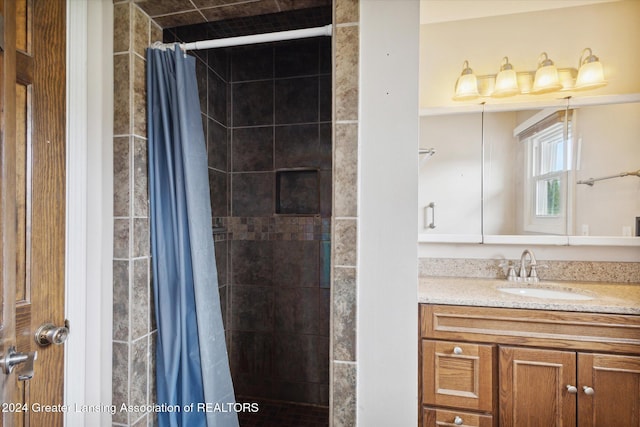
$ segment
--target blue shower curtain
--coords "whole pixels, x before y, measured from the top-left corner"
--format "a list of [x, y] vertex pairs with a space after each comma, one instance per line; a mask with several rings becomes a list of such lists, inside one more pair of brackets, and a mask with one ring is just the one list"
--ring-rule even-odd
[[233, 410], [235, 401], [229, 366], [221, 313], [211, 222], [211, 212], [206, 151], [195, 72], [195, 58], [183, 54], [177, 45], [174, 50], [147, 48], [147, 100], [151, 249], [156, 317], [158, 330], [156, 361], [157, 404], [167, 406], [157, 413], [160, 427], [238, 427], [237, 413]]

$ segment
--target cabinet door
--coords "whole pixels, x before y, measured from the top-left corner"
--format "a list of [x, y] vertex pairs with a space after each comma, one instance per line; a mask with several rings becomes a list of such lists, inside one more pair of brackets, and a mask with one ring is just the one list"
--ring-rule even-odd
[[500, 427], [542, 426], [547, 427], [557, 426], [558, 427], [576, 426], [576, 395], [568, 392], [567, 385], [576, 386], [576, 353], [563, 351], [500, 347], [499, 356], [499, 362], [500, 390], [499, 394], [500, 408]]
[[597, 426], [601, 427], [616, 426], [640, 426], [640, 357], [579, 353], [578, 358], [578, 406], [579, 410], [578, 417], [580, 427]]
[[453, 407], [491, 412], [494, 406], [494, 373], [495, 347], [490, 345], [483, 345], [442, 341], [422, 340], [422, 392], [424, 404]]

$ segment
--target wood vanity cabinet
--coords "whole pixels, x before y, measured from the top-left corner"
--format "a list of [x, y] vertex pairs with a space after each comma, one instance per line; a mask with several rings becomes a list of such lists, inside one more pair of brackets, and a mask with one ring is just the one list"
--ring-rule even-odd
[[626, 315], [420, 304], [419, 393], [420, 402], [419, 427], [449, 426], [514, 427], [527, 426], [574, 426], [585, 427], [640, 426], [640, 316]]

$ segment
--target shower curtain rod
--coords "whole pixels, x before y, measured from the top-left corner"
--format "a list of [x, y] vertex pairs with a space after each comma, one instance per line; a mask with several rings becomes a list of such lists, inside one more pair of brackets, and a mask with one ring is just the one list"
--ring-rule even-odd
[[[226, 38], [200, 41], [179, 44], [182, 50], [195, 50], [237, 46], [262, 43], [307, 38], [321, 36], [332, 36], [332, 24], [323, 26], [303, 29], [276, 32]], [[163, 48], [172, 48], [176, 43], [167, 43], [155, 45]]]

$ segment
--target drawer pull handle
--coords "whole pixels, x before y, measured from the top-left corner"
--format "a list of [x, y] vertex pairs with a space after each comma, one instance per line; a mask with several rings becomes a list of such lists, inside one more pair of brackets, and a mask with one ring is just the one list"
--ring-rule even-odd
[[454, 354], [459, 355], [463, 353], [463, 351], [461, 347], [457, 346], [455, 348], [454, 346], [453, 352]]
[[571, 385], [567, 385], [566, 387], [568, 392], [572, 394], [577, 394], [578, 390], [577, 387]]
[[595, 392], [596, 391], [592, 388], [587, 386], [583, 386], [583, 390], [586, 395], [593, 395]]
[[457, 425], [463, 425], [463, 419], [461, 417], [457, 416], [454, 419], [454, 424]]

